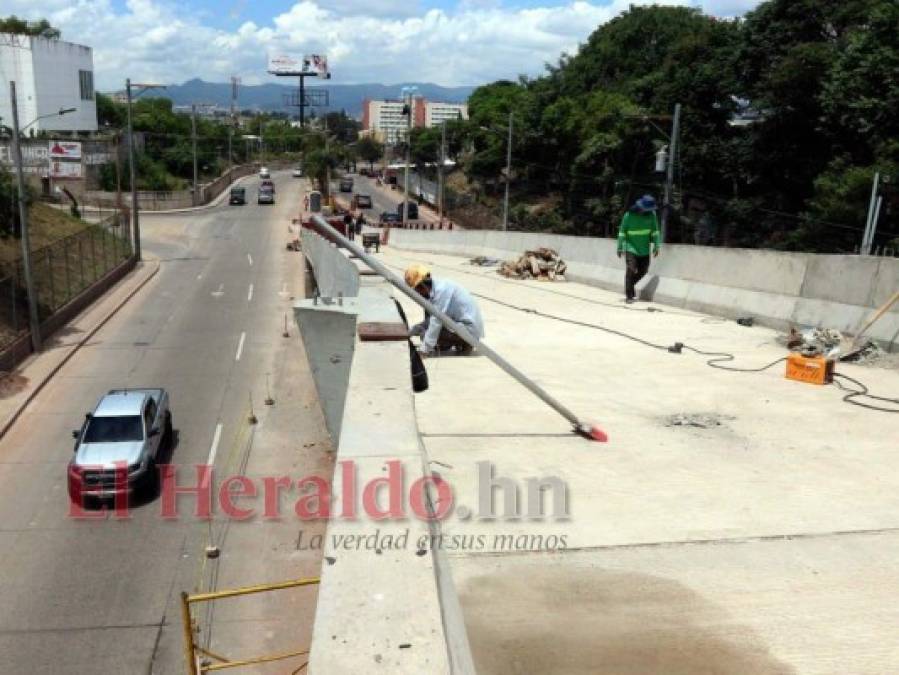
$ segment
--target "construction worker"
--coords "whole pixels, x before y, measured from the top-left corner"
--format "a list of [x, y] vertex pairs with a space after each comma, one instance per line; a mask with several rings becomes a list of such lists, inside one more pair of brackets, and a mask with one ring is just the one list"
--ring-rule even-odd
[[636, 301], [635, 285], [646, 275], [650, 265], [650, 247], [654, 258], [660, 254], [660, 231], [656, 212], [657, 208], [655, 199], [650, 195], [643, 195], [623, 216], [619, 229], [617, 244], [617, 254], [619, 258], [626, 255], [625, 302], [630, 304]]
[[[462, 324], [477, 340], [484, 337], [484, 325], [480, 310], [470, 293], [466, 289], [451, 281], [442, 279], [436, 280], [432, 279], [429, 268], [420, 264], [413, 264], [405, 272], [405, 282], [409, 286], [457, 323]], [[443, 326], [441, 321], [435, 316], [425, 315], [424, 321], [412, 327], [410, 335], [421, 337], [421, 352], [425, 357], [441, 353], [454, 353], [458, 355], [469, 355], [472, 351], [472, 347], [460, 337]]]

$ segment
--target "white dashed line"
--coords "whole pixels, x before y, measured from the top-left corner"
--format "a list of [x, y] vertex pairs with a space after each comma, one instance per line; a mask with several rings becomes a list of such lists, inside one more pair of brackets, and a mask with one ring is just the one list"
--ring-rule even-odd
[[222, 423], [218, 423], [215, 430], [214, 435], [207, 462], [208, 466], [213, 467], [222, 431]]
[[240, 338], [239, 343], [236, 354], [235, 360], [239, 361], [240, 360], [246, 336], [246, 332], [242, 332]]
[[251, 284], [249, 286], [247, 300], [249, 303], [252, 299], [254, 290], [254, 286], [255, 285]]
[[247, 256], [248, 262], [251, 267], [253, 264], [253, 259], [251, 255], [251, 254], [248, 253]]

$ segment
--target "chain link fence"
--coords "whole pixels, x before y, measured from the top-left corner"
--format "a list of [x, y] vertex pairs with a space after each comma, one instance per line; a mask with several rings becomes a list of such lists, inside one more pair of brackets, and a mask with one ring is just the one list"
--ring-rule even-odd
[[[39, 319], [43, 324], [74, 299], [133, 255], [127, 226], [119, 214], [114, 215], [79, 232], [32, 251], [32, 274], [37, 300]], [[29, 325], [28, 304], [22, 260], [0, 265], [0, 351], [27, 333]]]

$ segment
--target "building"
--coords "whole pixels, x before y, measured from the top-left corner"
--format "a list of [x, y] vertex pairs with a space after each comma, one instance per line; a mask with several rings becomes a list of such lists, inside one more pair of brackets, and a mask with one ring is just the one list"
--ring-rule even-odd
[[[92, 48], [63, 41], [31, 36], [0, 33], [0, 73], [3, 81], [0, 96], [0, 124], [11, 127], [12, 115], [8, 86], [9, 81], [15, 81], [18, 101], [19, 124], [24, 127], [36, 119], [28, 131], [91, 132], [98, 130], [94, 83]], [[75, 108], [75, 111], [61, 116], [56, 114], [60, 109]]]
[[[376, 100], [366, 99], [363, 103], [362, 126], [362, 135], [371, 136], [382, 142], [392, 145], [402, 141], [406, 136], [408, 121], [403, 113], [404, 100]], [[429, 101], [420, 95], [412, 98], [412, 122], [414, 127], [431, 127], [440, 125], [445, 121], [460, 118], [466, 119], [468, 115], [467, 104], [438, 102]]]

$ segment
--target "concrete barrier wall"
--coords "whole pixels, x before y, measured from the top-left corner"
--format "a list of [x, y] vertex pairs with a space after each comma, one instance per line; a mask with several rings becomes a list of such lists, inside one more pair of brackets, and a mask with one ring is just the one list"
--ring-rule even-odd
[[[677, 306], [729, 317], [752, 316], [760, 323], [781, 329], [794, 325], [827, 327], [854, 334], [867, 317], [899, 290], [899, 259], [841, 255], [822, 255], [750, 249], [730, 249], [683, 245], [668, 245], [653, 263], [649, 274], [639, 286], [641, 297]], [[474, 257], [480, 255], [505, 259], [515, 258], [526, 250], [543, 246], [556, 249], [569, 266], [568, 279], [619, 291], [623, 290], [624, 264], [616, 255], [615, 240], [549, 234], [491, 231], [421, 231], [397, 229], [390, 232], [390, 244], [401, 249]], [[888, 350], [899, 350], [899, 304], [895, 306], [867, 332]]]
[[[474, 674], [474, 669], [466, 629], [446, 555], [418, 543], [440, 535], [440, 522], [422, 520], [408, 513], [406, 517], [374, 520], [361, 511], [355, 518], [332, 517], [326, 532], [325, 551], [308, 670], [315, 675], [380, 671], [398, 674]], [[395, 323], [401, 320], [388, 283], [376, 276], [362, 276], [361, 264], [317, 234], [305, 229], [302, 234], [303, 250], [316, 275], [323, 295], [344, 294], [343, 301], [305, 300], [295, 303], [294, 314], [305, 345], [328, 426], [337, 447], [337, 466], [352, 465], [358, 493], [369, 480], [386, 476], [387, 462], [400, 461], [407, 487], [431, 472], [415, 420], [408, 341], [361, 342], [356, 335], [356, 322]], [[405, 542], [401, 547], [357, 548], [340, 545], [348, 537], [371, 538], [376, 534]], [[339, 468], [332, 479], [331, 495], [342, 495], [345, 473]]]
[[337, 297], [341, 295], [345, 297], [354, 297], [358, 295], [360, 284], [360, 276], [355, 264], [334, 245], [318, 234], [307, 228], [301, 228], [302, 249], [306, 259], [312, 268], [318, 290], [322, 296]]

